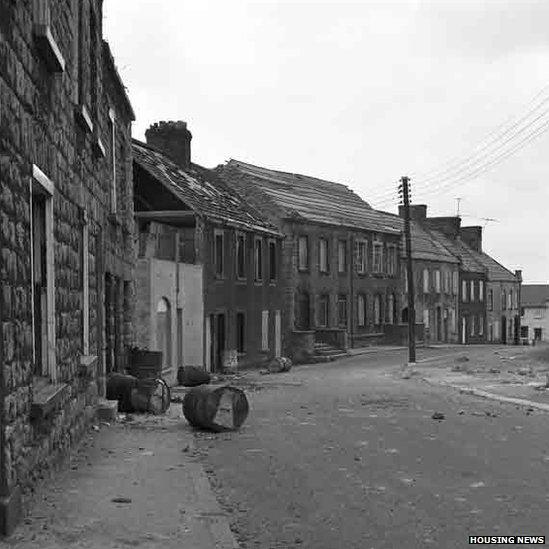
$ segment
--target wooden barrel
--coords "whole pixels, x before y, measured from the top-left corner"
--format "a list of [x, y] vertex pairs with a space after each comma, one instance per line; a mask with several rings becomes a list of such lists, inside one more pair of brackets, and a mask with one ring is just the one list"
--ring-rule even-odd
[[245, 393], [236, 387], [228, 386], [218, 386], [203, 385], [192, 388], [185, 396], [182, 405], [185, 418], [195, 427], [218, 432], [235, 430], [239, 429], [248, 416], [249, 406]]

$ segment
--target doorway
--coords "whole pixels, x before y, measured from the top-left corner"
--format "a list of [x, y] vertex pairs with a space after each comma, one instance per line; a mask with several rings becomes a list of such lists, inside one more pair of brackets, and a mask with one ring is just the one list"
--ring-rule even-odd
[[462, 344], [466, 344], [467, 332], [466, 327], [467, 329], [467, 325], [466, 318], [464, 317], [462, 317], [461, 336], [461, 340]]
[[169, 301], [165, 298], [161, 298], [157, 305], [157, 315], [156, 330], [157, 350], [162, 352], [162, 370], [164, 371], [170, 369], [172, 365], [172, 351], [171, 324], [171, 307]]
[[298, 292], [297, 296], [295, 325], [297, 330], [310, 330], [310, 303], [309, 294], [306, 292]]
[[211, 368], [212, 371], [217, 372], [221, 371], [223, 367], [223, 354], [226, 344], [226, 318], [224, 313], [218, 314], [210, 315], [210, 346]]
[[505, 344], [507, 343], [507, 320], [505, 316], [502, 316], [501, 321], [501, 341], [504, 345]]
[[440, 306], [439, 305], [436, 309], [436, 338], [438, 342], [442, 341], [442, 311]]

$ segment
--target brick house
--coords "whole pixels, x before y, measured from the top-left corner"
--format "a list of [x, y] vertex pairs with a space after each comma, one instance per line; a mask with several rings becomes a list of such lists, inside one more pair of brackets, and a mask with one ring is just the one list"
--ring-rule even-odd
[[102, 40], [102, 1], [54, 2], [39, 0], [31, 2], [0, 2], [0, 232], [1, 329], [0, 348], [0, 533], [10, 533], [21, 514], [25, 495], [46, 469], [59, 462], [82, 435], [95, 414], [98, 397], [104, 394], [106, 373], [121, 361], [123, 345], [132, 339], [131, 311], [134, 262], [130, 127], [134, 115], [107, 44]]
[[344, 185], [306, 176], [267, 169], [234, 160], [215, 169], [222, 179], [243, 195], [285, 235], [281, 273], [284, 287], [284, 346], [295, 360], [308, 360], [314, 352], [314, 345], [329, 345], [341, 349], [385, 340], [387, 334], [393, 339], [396, 335], [401, 304], [399, 253], [401, 230], [398, 218], [375, 210]]
[[[424, 325], [424, 339], [425, 343], [458, 342], [458, 322], [459, 259], [451, 253], [442, 241], [438, 232], [427, 229], [424, 222], [426, 218], [426, 205], [414, 205], [410, 207], [411, 227], [412, 253], [414, 276], [414, 286], [416, 321]], [[402, 322], [407, 322], [408, 318], [407, 296], [408, 288], [406, 273], [406, 253], [403, 249], [402, 262], [403, 281], [405, 298], [401, 312]], [[404, 217], [403, 207], [399, 206], [399, 216]]]
[[[147, 144], [134, 141], [134, 172], [135, 208], [142, 237], [153, 230], [151, 222], [163, 224], [162, 232], [166, 236], [169, 225], [181, 244], [177, 250], [181, 264], [201, 265], [202, 277], [198, 282], [195, 277], [188, 285], [182, 279], [181, 286], [184, 293], [201, 297], [201, 304], [186, 310], [184, 301], [176, 302], [167, 295], [163, 296], [172, 310], [181, 309], [182, 325], [190, 322], [199, 327], [203, 348], [199, 358], [195, 352], [191, 360], [184, 353], [177, 358], [177, 365], [184, 365], [189, 359], [193, 365], [198, 361], [209, 370], [218, 371], [231, 366], [243, 367], [261, 364], [268, 359], [282, 354], [282, 319], [279, 263], [281, 254], [282, 235], [242, 198], [213, 172], [191, 162], [190, 145], [191, 135], [184, 122], [161, 122], [150, 127], [146, 132]], [[143, 311], [158, 304], [143, 294], [138, 296], [138, 308]], [[154, 280], [145, 283], [160, 296]], [[185, 338], [183, 333], [176, 338]], [[172, 321], [179, 323], [176, 316]]]

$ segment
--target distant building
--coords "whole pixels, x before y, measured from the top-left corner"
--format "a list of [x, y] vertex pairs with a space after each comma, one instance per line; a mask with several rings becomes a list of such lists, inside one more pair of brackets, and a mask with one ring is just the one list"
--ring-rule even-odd
[[140, 243], [138, 269], [137, 332], [143, 335], [142, 343], [152, 349], [165, 351], [165, 368], [173, 379], [179, 365], [202, 365], [212, 371], [221, 371], [227, 368], [260, 365], [272, 357], [282, 355], [282, 328], [283, 316], [280, 266], [282, 235], [237, 193], [223, 182], [215, 173], [191, 162], [191, 135], [184, 122], [161, 122], [150, 127], [146, 132], [147, 144], [133, 141], [135, 209], [139, 225]]
[[22, 497], [53, 464], [60, 464], [94, 419], [98, 397], [105, 396], [105, 374], [124, 366], [124, 346], [133, 342], [132, 313], [135, 258], [130, 124], [135, 117], [107, 43], [102, 40], [102, 1], [64, 2], [38, 0], [31, 2], [2, 2], [0, 9], [0, 249], [0, 324], [2, 332], [0, 347], [0, 516], [0, 534], [11, 532], [22, 513]]
[[536, 285], [524, 284], [521, 290], [521, 337], [527, 339], [530, 343], [532, 340], [549, 342], [549, 285]]
[[268, 169], [233, 160], [216, 169], [225, 182], [244, 196], [285, 235], [281, 272], [284, 288], [283, 307], [285, 312], [284, 335], [286, 345], [295, 360], [306, 360], [326, 345], [342, 350], [355, 346], [391, 341], [401, 341], [407, 334], [405, 325], [399, 325], [402, 295], [399, 257], [402, 222], [395, 216], [374, 210], [357, 195], [344, 185], [307, 176]]

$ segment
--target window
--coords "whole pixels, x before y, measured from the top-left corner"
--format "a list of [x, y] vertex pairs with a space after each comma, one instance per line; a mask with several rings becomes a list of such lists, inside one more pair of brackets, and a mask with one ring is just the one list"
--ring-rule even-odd
[[111, 167], [112, 171], [111, 186], [111, 213], [117, 213], [117, 180], [116, 173], [117, 175], [116, 149], [116, 125], [115, 123], [116, 119], [114, 111], [110, 108], [109, 113], [109, 124], [111, 147], [110, 145], [111, 155]]
[[255, 281], [261, 281], [263, 277], [263, 243], [261, 238], [256, 238], [254, 242], [254, 277]]
[[375, 295], [374, 300], [374, 324], [377, 325], [381, 325], [382, 321], [381, 314], [381, 298], [379, 295]]
[[511, 289], [508, 294], [508, 309], [512, 309], [513, 307], [513, 292]]
[[246, 239], [244, 234], [237, 233], [236, 238], [236, 275], [238, 279], [246, 279], [246, 252]]
[[484, 317], [483, 315], [479, 315], [478, 322], [478, 333], [481, 337], [484, 333]]
[[373, 273], [381, 273], [383, 269], [383, 245], [379, 242], [374, 242], [373, 247]]
[[347, 269], [346, 262], [346, 256], [347, 242], [344, 240], [338, 240], [338, 273], [345, 273]]
[[404, 289], [405, 293], [408, 293], [409, 289], [408, 284], [408, 275], [407, 270], [404, 270]]
[[327, 273], [329, 269], [328, 256], [328, 240], [324, 238], [319, 238], [319, 271], [322, 273]]
[[269, 282], [275, 282], [277, 278], [277, 250], [275, 241], [269, 241]]
[[481, 301], [481, 303], [484, 299], [484, 281], [480, 280], [482, 281], [479, 281], [479, 301]]
[[470, 335], [473, 336], [475, 335], [475, 320], [476, 318], [473, 314], [470, 318]]
[[488, 293], [488, 309], [489, 311], [493, 311], [493, 290], [489, 290]]
[[505, 310], [506, 310], [507, 298], [506, 292], [507, 291], [503, 290], [501, 296], [502, 309]]
[[269, 311], [265, 309], [262, 313], [262, 325], [261, 323], [262, 329], [262, 350], [266, 352], [269, 348]]
[[424, 326], [426, 329], [429, 328], [429, 311], [428, 309], [424, 309], [423, 312], [423, 320]]
[[473, 302], [475, 301], [475, 282], [476, 281], [472, 280], [470, 282], [470, 301]]
[[395, 319], [395, 298], [393, 294], [390, 294], [388, 298], [387, 313], [387, 321], [389, 324], [393, 324]]
[[236, 312], [236, 349], [238, 353], [245, 353], [245, 314], [242, 312]]
[[467, 292], [467, 281], [463, 280], [462, 283], [462, 300], [463, 302], [467, 302], [468, 295]]
[[308, 244], [308, 236], [300, 236], [298, 239], [298, 270], [307, 270], [309, 267]]
[[367, 242], [362, 240], [357, 242], [357, 252], [356, 256], [357, 262], [357, 271], [360, 275], [366, 273], [367, 267]]
[[222, 230], [214, 229], [214, 270], [216, 277], [221, 278], [224, 274], [224, 234]]
[[452, 273], [453, 290], [453, 294], [456, 295], [458, 294], [459, 282], [459, 273], [456, 271]]
[[347, 295], [338, 295], [338, 325], [341, 327], [345, 327], [347, 324]]
[[53, 203], [54, 185], [37, 166], [33, 166], [33, 178], [31, 184], [30, 203], [31, 217], [31, 262], [32, 284], [31, 292], [32, 308], [33, 340], [33, 374], [40, 376], [49, 376], [52, 382], [56, 381], [57, 374], [55, 360], [55, 297], [54, 274], [54, 224]]
[[359, 327], [364, 327], [366, 323], [366, 300], [364, 295], [360, 294], [357, 297], [357, 322]]
[[387, 271], [389, 275], [397, 275], [397, 248], [394, 246], [389, 246], [388, 248], [387, 267]]
[[435, 292], [437, 293], [441, 293], [441, 274], [440, 270], [436, 270], [435, 273]]
[[327, 327], [329, 323], [329, 295], [321, 295], [319, 299], [318, 319], [318, 323], [319, 327]]
[[423, 272], [423, 293], [426, 294], [429, 292], [429, 271], [428, 269], [424, 269]]
[[50, 0], [34, 0], [34, 33], [39, 52], [51, 72], [64, 72], [65, 68], [65, 61], [59, 47], [54, 38], [51, 31]]

